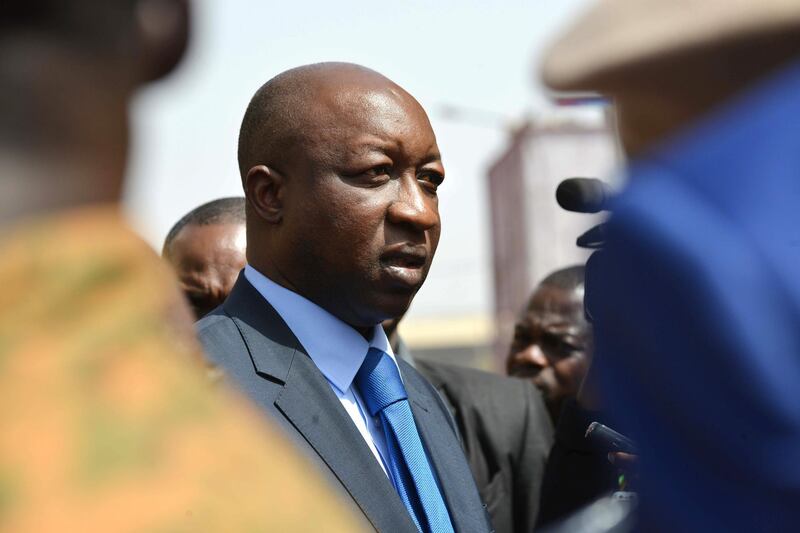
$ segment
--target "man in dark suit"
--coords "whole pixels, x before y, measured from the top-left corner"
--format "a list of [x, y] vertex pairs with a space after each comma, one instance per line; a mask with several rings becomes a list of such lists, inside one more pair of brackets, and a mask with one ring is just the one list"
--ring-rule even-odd
[[[399, 319], [384, 320], [383, 326], [396, 356], [412, 365], [433, 385], [454, 417], [461, 436], [463, 448], [482, 500], [486, 503], [493, 525], [498, 533], [531, 532], [539, 511], [540, 490], [544, 469], [552, 443], [552, 427], [540, 392], [531, 383], [473, 369], [413, 359], [410, 351], [398, 336], [396, 329]], [[223, 198], [206, 203], [186, 214], [169, 232], [163, 247], [163, 257], [173, 266], [183, 291], [197, 314], [211, 301], [226, 298], [240, 270], [246, 266], [245, 217], [245, 198]]]
[[396, 360], [379, 322], [404, 313], [426, 276], [438, 242], [440, 227], [436, 190], [445, 177], [435, 138], [424, 110], [407, 92], [381, 75], [357, 65], [330, 63], [296, 68], [273, 78], [257, 91], [244, 115], [239, 142], [239, 161], [247, 202], [247, 265], [225, 303], [198, 323], [198, 332], [210, 358], [287, 431], [294, 440], [348, 494], [375, 528], [382, 531], [487, 531], [491, 528], [458, 440], [456, 427], [435, 390], [410, 365]]

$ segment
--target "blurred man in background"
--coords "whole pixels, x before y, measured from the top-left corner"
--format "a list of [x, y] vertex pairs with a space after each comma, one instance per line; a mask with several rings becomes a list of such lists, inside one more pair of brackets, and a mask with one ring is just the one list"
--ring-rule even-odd
[[574, 401], [590, 362], [592, 328], [585, 316], [584, 301], [585, 267], [580, 264], [552, 272], [532, 292], [529, 304], [516, 325], [507, 363], [508, 375], [531, 380], [542, 392], [549, 414], [557, 430], [541, 488], [542, 494], [538, 524], [548, 524], [617, 489], [618, 470], [608, 459], [606, 450], [595, 450], [584, 436], [587, 427], [593, 421], [602, 419], [598, 413], [588, 413], [576, 407]]
[[613, 202], [606, 247], [587, 276], [587, 303], [594, 319], [596, 350], [587, 381], [600, 385], [602, 406], [640, 445], [642, 451], [640, 529], [651, 531], [791, 531], [800, 520], [800, 339], [800, 247], [797, 240], [800, 214], [800, 4], [794, 0], [691, 0], [610, 0], [597, 3], [548, 53], [544, 67], [545, 82], [557, 90], [595, 90], [612, 96], [618, 107], [620, 135], [632, 161], [629, 170], [630, 186]]
[[[139, 85], [169, 73], [183, 54], [188, 32], [187, 2], [176, 0], [88, 0], [56, 1], [12, 1], [4, 2], [0, 28], [0, 212], [4, 224], [0, 240], [0, 447], [0, 531], [134, 531], [351, 530], [360, 526], [278, 433], [230, 391], [210, 388], [200, 367], [200, 350], [192, 333], [190, 315], [169, 272], [149, 248], [126, 227], [118, 205], [127, 154], [129, 100]], [[265, 512], [267, 498], [275, 505]]]
[[588, 367], [591, 347], [591, 327], [585, 316], [583, 303], [584, 291], [584, 266], [573, 266], [551, 273], [538, 285], [531, 296], [527, 308], [516, 324], [507, 362], [507, 373], [512, 376], [530, 379], [542, 392], [552, 420], [556, 423], [565, 400], [575, 397]]
[[230, 292], [240, 272], [246, 264], [245, 200], [242, 196], [213, 200], [194, 209], [179, 220], [169, 231], [162, 248], [162, 255], [174, 268], [182, 291], [187, 298], [198, 320], [222, 303]]

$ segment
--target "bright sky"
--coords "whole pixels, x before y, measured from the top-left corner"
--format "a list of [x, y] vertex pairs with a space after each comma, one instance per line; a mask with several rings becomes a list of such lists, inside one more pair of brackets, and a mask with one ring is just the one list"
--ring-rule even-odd
[[[502, 122], [517, 122], [547, 105], [536, 80], [536, 64], [545, 44], [588, 2], [584, 0], [526, 0], [503, 1], [451, 0], [391, 2], [364, 2], [355, 0], [270, 2], [255, 0], [199, 0], [195, 3], [193, 44], [183, 65], [175, 75], [142, 93], [133, 108], [134, 140], [126, 202], [137, 228], [158, 249], [170, 226], [183, 214], [199, 204], [220, 196], [242, 195], [236, 161], [236, 143], [241, 116], [253, 92], [269, 78], [286, 69], [308, 63], [331, 60], [356, 62], [382, 72], [414, 95], [428, 111], [444, 158], [447, 182], [440, 190], [440, 209], [443, 222], [442, 238], [428, 281], [418, 295], [411, 312], [417, 317], [491, 313], [491, 262], [486, 195], [486, 170], [503, 149], [508, 136]], [[448, 106], [478, 110], [463, 119], [448, 118], [443, 110]]]

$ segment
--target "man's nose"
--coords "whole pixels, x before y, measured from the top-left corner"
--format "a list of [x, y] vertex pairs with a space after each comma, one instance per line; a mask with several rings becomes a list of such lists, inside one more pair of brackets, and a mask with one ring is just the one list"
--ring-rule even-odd
[[426, 231], [437, 226], [440, 222], [436, 197], [424, 191], [415, 176], [404, 176], [399, 179], [397, 197], [388, 207], [388, 219], [395, 224], [410, 226], [419, 231]]
[[532, 344], [527, 347], [519, 351], [515, 356], [518, 361], [524, 364], [533, 366], [541, 370], [549, 366], [549, 361], [541, 349], [537, 344]]

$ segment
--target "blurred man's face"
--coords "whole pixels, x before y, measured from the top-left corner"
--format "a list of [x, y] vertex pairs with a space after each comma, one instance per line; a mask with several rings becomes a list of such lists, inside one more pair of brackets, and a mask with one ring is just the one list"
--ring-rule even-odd
[[171, 243], [167, 257], [177, 274], [181, 288], [187, 297], [196, 317], [200, 318], [222, 303], [230, 292], [241, 269], [245, 266], [246, 260], [245, 253], [246, 245], [245, 224], [221, 224], [199, 225], [189, 224], [182, 229]]
[[583, 314], [583, 290], [569, 291], [555, 287], [544, 285], [538, 288], [532, 297], [528, 310], [516, 325], [512, 344], [507, 363], [508, 375], [530, 379], [542, 392], [549, 406], [556, 407], [566, 398], [576, 395], [589, 363], [587, 351], [590, 340], [589, 327]]

